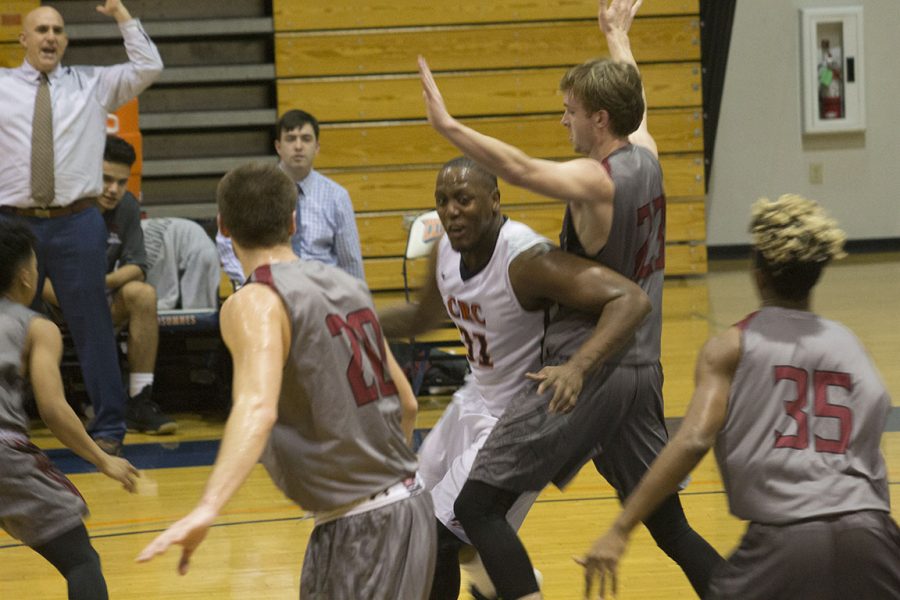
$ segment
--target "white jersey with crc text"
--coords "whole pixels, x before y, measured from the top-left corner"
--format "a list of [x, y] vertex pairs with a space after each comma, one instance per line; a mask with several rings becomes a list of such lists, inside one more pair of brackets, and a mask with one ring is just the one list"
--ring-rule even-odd
[[459, 330], [461, 340], [466, 347], [469, 364], [486, 407], [494, 417], [499, 417], [509, 402], [527, 382], [525, 373], [540, 370], [540, 351], [544, 328], [544, 311], [526, 311], [518, 302], [509, 278], [509, 267], [512, 261], [523, 252], [540, 244], [549, 244], [548, 240], [523, 224], [507, 219], [501, 228], [491, 259], [485, 267], [476, 273], [467, 273], [459, 253], [453, 250], [445, 233], [439, 242], [437, 265], [437, 283], [447, 311]]
[[714, 447], [732, 512], [739, 518], [766, 524], [783, 524], [805, 519], [863, 510], [889, 511], [887, 472], [879, 444], [892, 403], [879, 375], [858, 339], [845, 326], [807, 311], [766, 306], [737, 324], [741, 331], [741, 357], [732, 382], [725, 425]]

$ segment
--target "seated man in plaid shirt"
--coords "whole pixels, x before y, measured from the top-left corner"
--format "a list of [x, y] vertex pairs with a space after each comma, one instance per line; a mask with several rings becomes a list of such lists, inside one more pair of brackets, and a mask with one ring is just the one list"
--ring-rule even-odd
[[[292, 110], [285, 113], [277, 123], [274, 147], [280, 158], [279, 167], [297, 184], [298, 200], [296, 211], [297, 229], [291, 240], [294, 252], [302, 258], [334, 265], [364, 281], [363, 264], [353, 207], [348, 192], [340, 185], [313, 169], [313, 162], [319, 151], [319, 123], [313, 115], [301, 110]], [[244, 281], [242, 268], [232, 249], [231, 240], [219, 233], [216, 238], [220, 259], [224, 269], [236, 286], [242, 285]]]

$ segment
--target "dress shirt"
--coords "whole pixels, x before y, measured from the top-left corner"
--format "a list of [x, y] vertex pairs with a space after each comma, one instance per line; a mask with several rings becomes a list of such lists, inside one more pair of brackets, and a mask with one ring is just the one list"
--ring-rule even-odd
[[[299, 227], [298, 232], [290, 240], [295, 253], [303, 259], [313, 260], [336, 266], [361, 280], [365, 281], [358, 233], [353, 207], [348, 192], [341, 185], [312, 169], [308, 176], [297, 184], [304, 194], [299, 194], [297, 207]], [[240, 263], [235, 255], [229, 238], [217, 232], [216, 241], [223, 268], [233, 281], [243, 283], [245, 278]]]
[[[65, 206], [80, 198], [100, 196], [102, 190], [102, 158], [105, 144], [107, 114], [133, 98], [150, 85], [161, 73], [163, 64], [157, 49], [136, 18], [119, 24], [129, 62], [108, 67], [90, 66], [58, 66], [49, 75], [53, 122], [55, 173], [55, 199], [51, 206]], [[20, 67], [12, 69], [0, 69], [0, 206], [31, 207], [37, 206], [31, 199], [30, 165], [33, 111], [41, 75], [26, 59]]]

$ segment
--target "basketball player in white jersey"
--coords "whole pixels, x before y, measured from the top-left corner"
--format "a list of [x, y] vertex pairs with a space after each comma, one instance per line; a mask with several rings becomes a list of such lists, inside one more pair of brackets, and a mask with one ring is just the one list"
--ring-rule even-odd
[[738, 548], [713, 576], [706, 598], [751, 600], [801, 598], [824, 600], [856, 598], [871, 600], [900, 599], [900, 532], [891, 517], [886, 467], [879, 445], [891, 403], [878, 372], [859, 341], [846, 327], [812, 313], [809, 299], [825, 265], [843, 255], [844, 234], [816, 203], [796, 195], [786, 195], [773, 202], [763, 198], [754, 205], [751, 226], [755, 282], [762, 306], [742, 321], [708, 340], [697, 359], [695, 392], [680, 429], [645, 476], [608, 532], [596, 541], [583, 560], [589, 582], [599, 575], [602, 595], [604, 575], [609, 574], [615, 589], [615, 571], [633, 527], [665, 499], [713, 446], [732, 514], [751, 522]]
[[69, 600], [101, 600], [107, 598], [107, 589], [98, 555], [92, 546], [82, 519], [87, 513], [87, 506], [76, 488], [29, 439], [27, 414], [24, 408], [27, 381], [31, 386], [40, 415], [53, 434], [63, 443], [106, 475], [122, 483], [127, 490], [135, 492], [137, 470], [125, 459], [108, 455], [91, 438], [65, 398], [59, 367], [62, 350], [62, 338], [55, 323], [28, 308], [36, 294], [38, 277], [34, 235], [25, 223], [18, 220], [0, 218], [0, 527], [45, 558], [66, 578]]
[[416, 479], [416, 460], [402, 433], [399, 393], [409, 392], [408, 383], [387, 348], [366, 284], [335, 267], [297, 258], [289, 241], [295, 229], [296, 187], [276, 165], [248, 164], [229, 171], [218, 186], [219, 230], [231, 239], [249, 282], [227, 300], [221, 311], [221, 332], [234, 361], [233, 404], [216, 462], [198, 506], [146, 547], [137, 560], [145, 562], [175, 543], [184, 546], [178, 571], [185, 574], [191, 556], [226, 502], [237, 490], [260, 458], [277, 486], [294, 502], [313, 513], [316, 524], [307, 547], [300, 583], [300, 598], [309, 600], [398, 599], [422, 600], [428, 596], [434, 563], [436, 535], [432, 501]]
[[[566, 216], [560, 239], [562, 249], [596, 262], [634, 280], [649, 296], [653, 310], [624, 349], [598, 369], [575, 369], [569, 360], [592, 331], [594, 317], [564, 303], [549, 314], [542, 367], [538, 375], [545, 383], [509, 408], [483, 445], [453, 510], [479, 553], [492, 580], [503, 598], [540, 597], [527, 552], [503, 516], [519, 497], [552, 483], [563, 488], [589, 459], [624, 500], [667, 441], [663, 409], [660, 351], [665, 243], [665, 196], [656, 145], [648, 130], [642, 84], [627, 35], [640, 0], [599, 0], [598, 20], [613, 59], [592, 60], [572, 68], [561, 79], [565, 110], [562, 120], [575, 150], [586, 157], [563, 162], [535, 159], [516, 148], [462, 125], [448, 113], [438, 88], [424, 60], [419, 59], [427, 116], [433, 127], [468, 156], [508, 182], [566, 203]], [[699, 596], [705, 592], [710, 573], [723, 558], [691, 528], [675, 493], [644, 523], [661, 549], [680, 566]], [[580, 396], [571, 414], [556, 415], [541, 392], [546, 387], [573, 393], [570, 405]]]
[[[495, 423], [528, 381], [525, 375], [539, 371], [545, 307], [561, 301], [594, 315], [596, 329], [573, 362], [602, 363], [630, 338], [649, 310], [649, 301], [637, 285], [609, 269], [560, 251], [524, 224], [507, 219], [501, 213], [497, 178], [468, 158], [461, 157], [447, 162], [438, 174], [435, 192], [436, 206], [445, 233], [436, 245], [418, 302], [386, 310], [380, 317], [388, 337], [413, 336], [427, 331], [449, 315], [458, 328], [473, 376], [456, 395], [439, 422], [426, 438], [419, 453], [422, 474], [434, 500], [439, 533], [438, 563], [431, 599], [459, 597], [459, 550], [470, 542], [453, 514], [453, 506], [477, 453]], [[538, 492], [522, 495], [507, 515], [512, 527], [519, 527]], [[493, 597], [489, 581], [475, 569], [466, 569], [478, 587], [476, 593]], [[561, 388], [551, 402], [566, 411], [570, 397]]]

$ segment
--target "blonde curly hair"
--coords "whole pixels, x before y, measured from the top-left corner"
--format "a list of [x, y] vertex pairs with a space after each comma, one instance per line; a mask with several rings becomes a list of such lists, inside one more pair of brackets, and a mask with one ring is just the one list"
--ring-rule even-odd
[[773, 201], [763, 197], [753, 204], [750, 231], [754, 248], [761, 255], [770, 271], [776, 274], [786, 266], [808, 263], [818, 263], [823, 265], [831, 260], [846, 256], [843, 247], [847, 236], [819, 204], [800, 195], [786, 194]]

